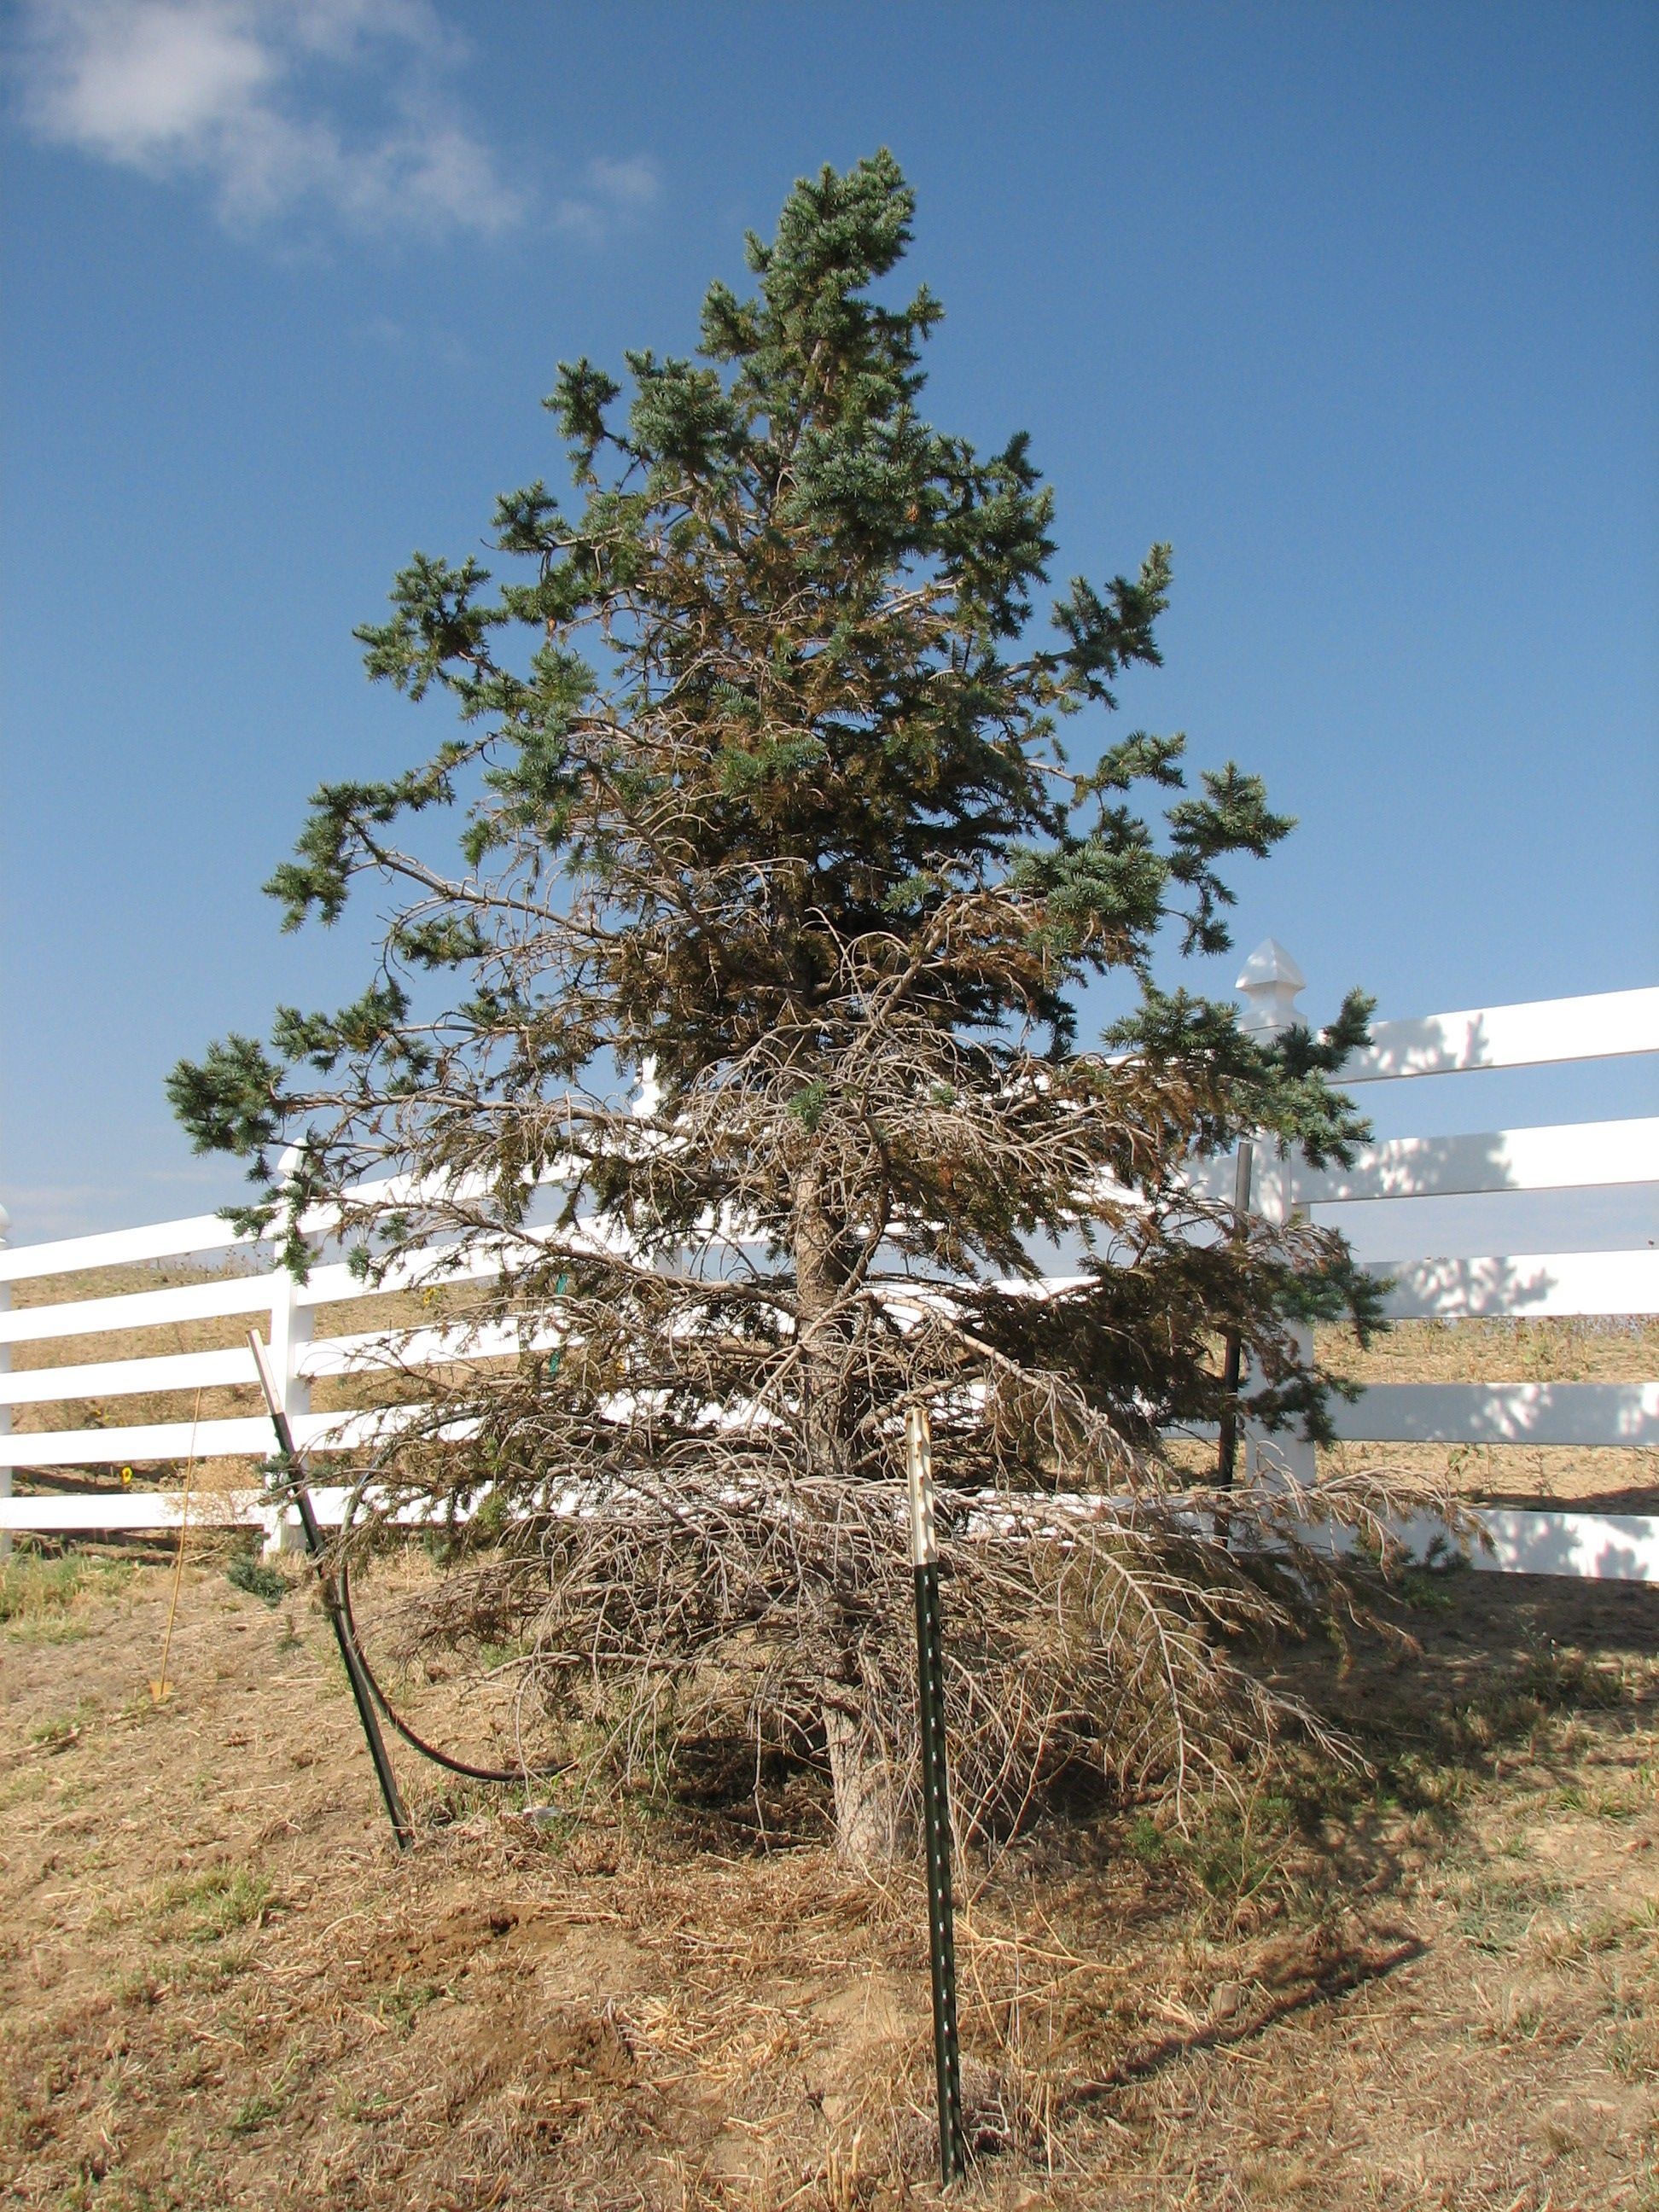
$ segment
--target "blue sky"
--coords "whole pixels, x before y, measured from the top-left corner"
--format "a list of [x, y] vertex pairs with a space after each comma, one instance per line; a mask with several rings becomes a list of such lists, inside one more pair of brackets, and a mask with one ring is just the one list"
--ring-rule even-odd
[[[495, 492], [561, 465], [540, 398], [560, 357], [687, 348], [708, 277], [741, 278], [741, 232], [768, 228], [795, 175], [890, 143], [921, 194], [912, 270], [945, 299], [927, 402], [935, 420], [988, 443], [1024, 426], [1060, 495], [1060, 573], [1112, 574], [1168, 538], [1177, 568], [1163, 669], [1128, 688], [1125, 714], [1259, 770], [1304, 827], [1277, 859], [1241, 878], [1240, 951], [1271, 930], [1302, 962], [1316, 1015], [1358, 981], [1397, 1014], [1659, 981], [1659, 13], [1642, 5], [846, 6], [441, 4], [414, 0], [25, 0], [4, 15], [5, 1095], [0, 1191], [23, 1240], [198, 1210], [231, 1195], [234, 1172], [191, 1159], [161, 1100], [165, 1070], [228, 1027], [262, 1029], [275, 999], [324, 1003], [360, 983], [362, 928], [283, 939], [258, 890], [322, 775], [381, 773], [434, 738], [438, 717], [367, 687], [351, 637], [413, 546], [458, 556], [477, 545]], [[1607, 1114], [1654, 1110], [1651, 1079], [1631, 1069], [1584, 1096]], [[1514, 1109], [1561, 1119], [1577, 1109], [1542, 1078]]]

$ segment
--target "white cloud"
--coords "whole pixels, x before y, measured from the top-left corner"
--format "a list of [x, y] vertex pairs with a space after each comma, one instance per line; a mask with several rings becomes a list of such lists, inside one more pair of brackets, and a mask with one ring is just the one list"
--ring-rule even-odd
[[551, 211], [555, 228], [591, 240], [599, 240], [633, 217], [639, 217], [657, 198], [660, 187], [656, 166], [646, 156], [636, 156], [623, 160], [599, 159], [587, 165], [580, 191], [559, 198]]
[[[25, 0], [19, 52], [24, 118], [36, 137], [155, 177], [191, 176], [206, 183], [222, 219], [239, 228], [322, 208], [368, 231], [416, 227], [492, 234], [525, 220], [528, 195], [502, 177], [495, 155], [458, 114], [447, 85], [459, 51], [428, 0]], [[353, 129], [329, 100], [353, 78], [378, 98], [375, 121]], [[618, 174], [593, 191], [594, 206], [639, 204], [635, 163], [601, 165]]]

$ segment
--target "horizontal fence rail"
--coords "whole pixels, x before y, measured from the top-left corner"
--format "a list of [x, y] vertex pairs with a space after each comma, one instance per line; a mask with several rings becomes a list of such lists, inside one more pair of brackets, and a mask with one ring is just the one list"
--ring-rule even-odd
[[[149, 1332], [209, 1321], [263, 1321], [297, 1443], [315, 1455], [362, 1449], [420, 1415], [418, 1406], [318, 1413], [310, 1408], [310, 1384], [324, 1377], [366, 1376], [551, 1349], [557, 1335], [508, 1323], [453, 1323], [314, 1337], [316, 1314], [331, 1306], [488, 1280], [538, 1247], [537, 1233], [459, 1254], [436, 1247], [404, 1260], [371, 1286], [341, 1261], [319, 1260], [302, 1285], [270, 1263], [270, 1249], [215, 1216], [0, 1250], [0, 1543], [10, 1532], [177, 1528], [179, 1494], [152, 1486], [11, 1497], [11, 1471], [178, 1468], [191, 1460], [265, 1460], [272, 1432], [263, 1412], [115, 1423], [100, 1412], [133, 1397], [254, 1387], [254, 1362], [246, 1348], [145, 1352]], [[1260, 1147], [1254, 1205], [1269, 1218], [1357, 1203], [1659, 1184], [1659, 1116], [1390, 1139], [1364, 1147], [1346, 1168], [1273, 1159]], [[1659, 1451], [1659, 1380], [1627, 1382], [1378, 1382], [1332, 1412], [1343, 1445], [1504, 1446]], [[1344, 1085], [1659, 1053], [1659, 988], [1461, 1012], [1376, 1024], [1371, 1045], [1342, 1071]], [[1641, 1318], [1659, 1314], [1659, 1249], [1636, 1245], [1626, 1250], [1501, 1254], [1466, 1260], [1419, 1250], [1370, 1266], [1389, 1281], [1385, 1310], [1395, 1319]], [[1492, 1547], [1474, 1562], [1508, 1571], [1591, 1574], [1659, 1581], [1659, 1517], [1547, 1510], [1487, 1509]], [[213, 1279], [7, 1309], [13, 1286], [188, 1258], [223, 1267]], [[1284, 955], [1264, 946], [1239, 981], [1252, 1007], [1246, 1026], [1267, 1034], [1297, 1018]], [[12, 1348], [131, 1334], [131, 1351], [116, 1357], [11, 1370]], [[280, 1510], [253, 1489], [191, 1499], [191, 1519], [260, 1524], [278, 1541]], [[12, 1432], [13, 1410], [58, 1405], [100, 1409], [94, 1425]], [[1231, 1203], [1234, 1165], [1224, 1159], [1196, 1167], [1193, 1182], [1203, 1194]], [[364, 1188], [365, 1203], [419, 1198], [406, 1176]], [[337, 1521], [343, 1489], [316, 1492], [321, 1518]], [[337, 1228], [334, 1215], [322, 1212], [301, 1224], [318, 1242]], [[1291, 1447], [1301, 1478], [1314, 1475], [1312, 1448]]]
[[1418, 1076], [1539, 1066], [1659, 1052], [1659, 987], [1448, 1013], [1374, 1024], [1371, 1045], [1346, 1063], [1341, 1079], [1345, 1085]]
[[[1470, 1551], [1469, 1565], [1480, 1571], [1570, 1575], [1604, 1579], [1659, 1583], [1659, 1517], [1489, 1506], [1480, 1515], [1486, 1541]], [[191, 1528], [244, 1528], [261, 1530], [269, 1550], [284, 1549], [284, 1510], [262, 1490], [243, 1489], [222, 1494], [136, 1493], [51, 1496], [27, 1502], [27, 1517], [12, 1523], [33, 1532], [67, 1536], [116, 1531], [175, 1532], [187, 1522]], [[344, 1485], [312, 1485], [309, 1493], [319, 1524], [338, 1528], [344, 1522], [352, 1490]], [[1425, 1516], [1407, 1522], [1398, 1534], [1415, 1553], [1431, 1555], [1446, 1534], [1441, 1522]], [[416, 1525], [424, 1516], [407, 1510], [397, 1517]]]
[[1659, 1448], [1659, 1383], [1566, 1382], [1451, 1383], [1372, 1383], [1357, 1403], [1332, 1408], [1338, 1440], [1369, 1443], [1409, 1442], [1605, 1449]]
[[1659, 1117], [1387, 1141], [1366, 1148], [1348, 1168], [1297, 1169], [1292, 1182], [1297, 1198], [1311, 1204], [1422, 1197], [1568, 1190], [1659, 1180]]
[[[295, 1348], [294, 1374], [304, 1379], [395, 1372], [415, 1367], [518, 1356], [520, 1352], [552, 1350], [560, 1340], [553, 1330], [521, 1328], [511, 1322], [363, 1334], [313, 1340]], [[0, 1406], [257, 1384], [258, 1377], [251, 1350], [244, 1347], [70, 1366], [50, 1367], [0, 1374]]]
[[1367, 1263], [1371, 1272], [1391, 1283], [1383, 1303], [1391, 1319], [1415, 1318], [1646, 1317], [1659, 1314], [1659, 1249], [1625, 1251], [1526, 1254], [1454, 1259], [1393, 1259]]

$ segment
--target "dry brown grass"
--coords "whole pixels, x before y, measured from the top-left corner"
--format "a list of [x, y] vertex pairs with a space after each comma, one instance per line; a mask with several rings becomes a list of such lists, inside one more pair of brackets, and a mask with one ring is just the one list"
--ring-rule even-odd
[[[0, 1639], [9, 1693], [0, 1729], [1, 2168], [9, 2203], [71, 2212], [213, 2206], [816, 2208], [818, 2211], [933, 2202], [926, 1967], [915, 1871], [876, 1890], [839, 1870], [800, 1808], [782, 1808], [780, 1849], [757, 1856], [723, 1813], [638, 1799], [538, 1823], [491, 1793], [452, 1794], [404, 1759], [420, 1842], [406, 1860], [390, 1854], [338, 1664], [303, 1593], [273, 1611], [230, 1589], [207, 1559], [188, 1576], [169, 1702], [150, 1704], [167, 1582], [154, 1568], [20, 1567]], [[1360, 1784], [1291, 1758], [1242, 1814], [1218, 1810], [1182, 1836], [1160, 1807], [1050, 1821], [997, 1861], [966, 1869], [961, 1933], [966, 2084], [980, 2165], [964, 2201], [989, 2206], [1444, 2208], [1509, 2212], [1659, 2204], [1658, 1626], [1650, 1591], [1458, 1576], [1412, 1585], [1423, 1658], [1303, 1656], [1295, 1684], [1358, 1731], [1376, 1769]]]
[[[339, 1666], [303, 1590], [274, 1612], [230, 1589], [207, 1548], [187, 1574], [167, 1704], [150, 1702], [167, 1589], [160, 1550], [18, 1564], [0, 1601], [0, 2178], [7, 2203], [69, 2212], [191, 2212], [211, 2206], [813, 2208], [826, 2212], [933, 2201], [927, 1988], [915, 1870], [878, 1889], [846, 1876], [823, 1844], [808, 1799], [780, 1788], [769, 1856], [725, 1812], [636, 1798], [530, 1821], [500, 1792], [458, 1793], [404, 1759], [421, 1839], [408, 1860], [391, 1856]], [[1659, 1623], [1651, 1591], [1462, 1576], [1414, 1579], [1408, 1616], [1423, 1658], [1303, 1656], [1292, 1685], [1352, 1729], [1374, 1764], [1363, 1784], [1290, 1759], [1241, 1813], [1218, 1808], [1182, 1835], [1161, 1806], [1052, 1821], [967, 1876], [961, 1930], [966, 2083], [980, 2164], [964, 2201], [989, 2206], [1455, 2208], [1488, 2212], [1659, 2207]], [[1640, 1379], [1656, 1373], [1655, 1325], [1405, 1326], [1353, 1362], [1366, 1379]], [[1651, 1454], [1467, 1455], [1469, 1495], [1550, 1494], [1659, 1510]], [[239, 1342], [230, 1322], [26, 1348], [45, 1364]], [[326, 1309], [330, 1332], [426, 1317], [415, 1301]], [[110, 1421], [189, 1416], [177, 1395], [106, 1405]], [[161, 1269], [73, 1281], [82, 1296], [156, 1284]]]

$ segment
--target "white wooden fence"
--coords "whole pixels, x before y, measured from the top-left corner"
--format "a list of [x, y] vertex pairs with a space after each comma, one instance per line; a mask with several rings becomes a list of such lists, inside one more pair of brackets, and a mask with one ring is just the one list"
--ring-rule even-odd
[[[1257, 1182], [1261, 1210], [1281, 1218], [1294, 1207], [1468, 1197], [1480, 1200], [1485, 1212], [1504, 1194], [1571, 1192], [1621, 1186], [1633, 1196], [1659, 1182], [1659, 1117], [1392, 1139], [1370, 1145], [1348, 1169], [1270, 1161]], [[1416, 1443], [1617, 1449], [1632, 1453], [1631, 1487], [1659, 1486], [1659, 1380], [1613, 1382], [1384, 1383], [1370, 1386], [1358, 1402], [1333, 1408], [1338, 1438], [1353, 1446]], [[1346, 1066], [1339, 1080], [1365, 1107], [1369, 1085], [1659, 1054], [1659, 988], [1456, 1012], [1374, 1024], [1372, 1046]], [[1393, 1319], [1632, 1318], [1659, 1316], [1659, 1248], [1636, 1237], [1626, 1249], [1504, 1251], [1455, 1259], [1436, 1255], [1431, 1235], [1405, 1227], [1393, 1255], [1367, 1263], [1394, 1283], [1385, 1307]], [[1540, 1510], [1484, 1509], [1492, 1548], [1472, 1563], [1501, 1571], [1659, 1582], [1659, 1516]], [[1291, 1021], [1303, 977], [1283, 950], [1269, 939], [1249, 960], [1237, 983], [1251, 1006], [1246, 1026], [1271, 1034]], [[1393, 1209], [1409, 1224], [1414, 1206]]]
[[[10, 1347], [234, 1316], [266, 1334], [297, 1443], [310, 1454], [337, 1452], [370, 1439], [383, 1415], [313, 1412], [313, 1380], [453, 1357], [457, 1339], [441, 1327], [391, 1339], [385, 1331], [315, 1338], [318, 1310], [367, 1295], [345, 1265], [319, 1263], [303, 1285], [210, 1216], [0, 1252], [0, 1546], [16, 1530], [45, 1533], [178, 1527], [180, 1493], [149, 1486], [13, 1496], [12, 1470], [143, 1468], [269, 1453], [271, 1432], [263, 1414], [13, 1432], [12, 1409], [254, 1383], [253, 1360], [246, 1347], [12, 1370]], [[1382, 1140], [1344, 1170], [1267, 1159], [1258, 1171], [1254, 1204], [1279, 1218], [1293, 1207], [1659, 1183], [1659, 1117]], [[1659, 1379], [1638, 1382], [1382, 1384], [1335, 1413], [1339, 1437], [1354, 1445], [1404, 1443], [1614, 1447], [1640, 1454], [1632, 1468], [1659, 1466]], [[1342, 1073], [1343, 1086], [1659, 1052], [1659, 988], [1382, 1022], [1370, 1049]], [[1659, 1248], [1632, 1241], [1631, 1249], [1439, 1257], [1408, 1236], [1399, 1255], [1375, 1265], [1395, 1281], [1389, 1310], [1400, 1318], [1632, 1316], [1659, 1315]], [[1486, 1511], [1493, 1547], [1473, 1563], [1511, 1571], [1574, 1574], [1659, 1582], [1659, 1517], [1541, 1510]], [[185, 1257], [227, 1259], [235, 1271], [206, 1282], [12, 1307], [13, 1284]], [[1271, 1033], [1293, 1020], [1301, 975], [1270, 939], [1239, 977], [1255, 1030]], [[276, 1512], [254, 1488], [191, 1498], [191, 1519], [261, 1522], [269, 1545], [286, 1540]], [[380, 1287], [385, 1294], [458, 1278], [436, 1253], [404, 1266]], [[320, 1518], [337, 1521], [345, 1492], [325, 1486], [316, 1495]], [[500, 1262], [480, 1252], [463, 1271], [475, 1281], [495, 1273]], [[471, 1337], [469, 1358], [490, 1349]]]

